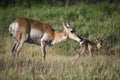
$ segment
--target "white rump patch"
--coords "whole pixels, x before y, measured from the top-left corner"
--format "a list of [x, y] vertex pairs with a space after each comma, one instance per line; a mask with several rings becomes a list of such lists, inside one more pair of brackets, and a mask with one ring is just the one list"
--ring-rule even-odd
[[15, 37], [16, 35], [16, 31], [17, 31], [19, 26], [18, 23], [19, 22], [14, 22], [10, 24], [9, 28], [9, 32]]

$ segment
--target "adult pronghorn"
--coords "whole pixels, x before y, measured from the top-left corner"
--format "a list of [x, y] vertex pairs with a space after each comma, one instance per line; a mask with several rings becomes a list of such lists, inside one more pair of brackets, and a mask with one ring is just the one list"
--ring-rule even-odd
[[93, 55], [93, 51], [97, 51], [100, 50], [103, 45], [101, 44], [103, 44], [103, 40], [96, 39], [96, 42], [93, 42], [87, 39], [82, 39], [81, 37], [81, 42], [79, 42], [80, 47], [79, 54], [79, 58], [80, 56], [80, 55], [84, 53], [85, 50], [88, 50], [91, 56]]
[[41, 45], [42, 53], [43, 58], [45, 59], [46, 53], [46, 49], [45, 51], [46, 46], [53, 45], [56, 43], [60, 42], [67, 39], [68, 38], [72, 39], [78, 42], [82, 41], [81, 40], [77, 35], [75, 32], [75, 30], [69, 27], [69, 24], [67, 24], [63, 23], [64, 28], [63, 30], [59, 30], [57, 31], [53, 29], [50, 25], [46, 23], [42, 23], [42, 22], [30, 19], [22, 17], [20, 17], [18, 18], [11, 23], [9, 27], [9, 33], [14, 37], [15, 41], [12, 51], [12, 52], [15, 58], [16, 57], [19, 55], [19, 52], [22, 47], [25, 41], [26, 42], [31, 43], [39, 45]]

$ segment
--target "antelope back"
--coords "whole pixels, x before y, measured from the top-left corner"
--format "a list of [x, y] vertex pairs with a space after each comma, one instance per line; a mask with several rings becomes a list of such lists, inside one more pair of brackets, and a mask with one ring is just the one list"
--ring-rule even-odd
[[20, 17], [18, 18], [10, 24], [9, 29], [9, 33], [13, 35], [15, 38], [19, 36], [21, 33], [25, 33], [23, 34], [27, 35], [27, 41], [29, 42], [33, 42], [39, 44], [40, 44], [40, 42], [43, 36], [44, 36], [44, 40], [52, 40], [54, 37], [54, 30], [50, 25], [46, 23], [42, 23], [42, 22], [30, 19], [22, 17]]

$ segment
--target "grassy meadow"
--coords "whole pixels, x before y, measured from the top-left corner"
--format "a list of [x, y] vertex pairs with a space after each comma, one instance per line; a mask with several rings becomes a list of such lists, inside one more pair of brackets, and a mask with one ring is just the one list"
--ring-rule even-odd
[[[3, 8], [4, 7], [0, 7], [0, 80], [119, 80], [120, 78], [120, 7], [119, 3], [113, 3], [101, 2], [103, 3], [89, 4], [80, 3], [73, 5], [58, 5], [40, 4], [26, 5], [28, 6], [22, 5], [16, 5]], [[76, 33], [77, 33], [83, 37], [88, 38], [88, 39], [93, 41], [97, 38], [104, 39], [104, 44], [102, 49], [98, 52], [91, 58], [89, 54], [85, 53], [85, 56], [81, 56], [80, 58], [77, 57], [77, 53], [79, 49], [79, 47], [78, 43], [74, 41], [69, 39], [65, 41], [59, 43], [47, 49], [46, 61], [43, 61], [42, 59], [40, 46], [35, 45], [26, 43], [25, 44], [20, 52], [20, 56], [17, 60], [13, 58], [11, 52], [13, 44], [13, 40], [12, 38], [8, 33], [8, 28], [10, 23], [16, 18], [21, 16], [37, 20], [44, 22], [46, 22], [52, 25], [54, 29], [58, 30], [63, 29], [62, 23], [63, 21], [68, 22], [70, 23], [71, 27], [77, 26], [76, 27]]]

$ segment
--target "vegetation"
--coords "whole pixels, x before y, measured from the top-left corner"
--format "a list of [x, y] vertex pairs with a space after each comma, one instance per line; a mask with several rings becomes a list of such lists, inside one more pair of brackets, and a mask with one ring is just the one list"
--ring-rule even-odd
[[[63, 5], [59, 4], [60, 5], [54, 4], [56, 5], [48, 5], [48, 3], [42, 4], [30, 4], [18, 5], [19, 4], [12, 5], [7, 6], [9, 7], [4, 7], [0, 6], [0, 80], [119, 80], [120, 76], [120, 36], [119, 38], [120, 32], [120, 7], [119, 3], [111, 3], [105, 2], [93, 4], [87, 4], [80, 2], [82, 3], [72, 4], [67, 4], [67, 3]], [[41, 57], [41, 52], [40, 47], [36, 46], [38, 45], [25, 44], [22, 49], [20, 53], [20, 57], [16, 60], [11, 56], [11, 52], [13, 41], [12, 42], [12, 37], [9, 36], [8, 31], [9, 24], [16, 18], [21, 16], [37, 20], [51, 24], [55, 30], [63, 29], [62, 22], [65, 21], [70, 23], [71, 27], [77, 26], [76, 27], [76, 32], [80, 35], [94, 41], [96, 39], [94, 38], [99, 38], [104, 39], [104, 44], [103, 49], [102, 49], [98, 52], [91, 58], [87, 53], [84, 58], [83, 56], [79, 58], [76, 56], [79, 49], [79, 47], [78, 43], [70, 39], [59, 43], [52, 47], [47, 49], [47, 52], [46, 61], [43, 61]]]

